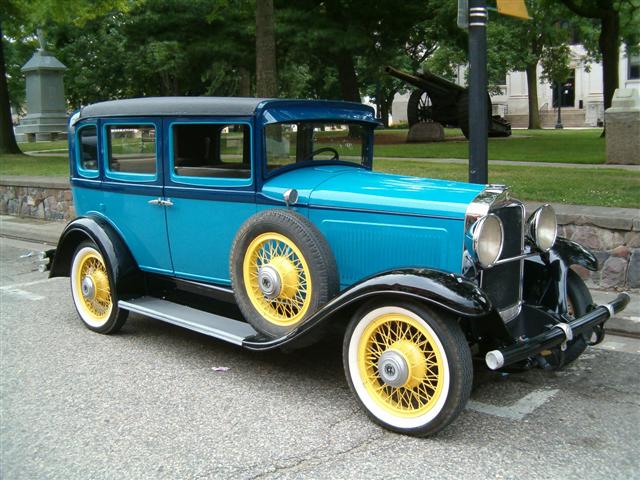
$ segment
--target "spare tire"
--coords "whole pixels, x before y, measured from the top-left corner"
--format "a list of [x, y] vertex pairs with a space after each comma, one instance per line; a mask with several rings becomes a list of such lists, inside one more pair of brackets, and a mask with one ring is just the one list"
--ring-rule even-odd
[[295, 328], [327, 302], [338, 292], [339, 283], [336, 262], [327, 242], [317, 228], [306, 218], [290, 210], [274, 209], [260, 212], [252, 216], [242, 225], [233, 242], [230, 260], [231, 281], [237, 303], [246, 320], [259, 332], [275, 338], [286, 334]]

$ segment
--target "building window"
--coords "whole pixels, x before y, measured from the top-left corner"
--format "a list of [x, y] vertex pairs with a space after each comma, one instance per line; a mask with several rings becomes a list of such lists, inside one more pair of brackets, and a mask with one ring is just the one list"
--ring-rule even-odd
[[230, 178], [247, 179], [251, 177], [250, 154], [250, 139], [249, 126], [242, 124], [237, 125], [227, 124], [174, 124], [172, 128], [173, 140], [173, 167], [175, 176], [219, 178]]
[[109, 167], [109, 171], [118, 172], [140, 174], [156, 174], [156, 141], [155, 128], [150, 125], [119, 125], [111, 125], [107, 127]]
[[640, 55], [630, 55], [628, 58], [628, 80], [636, 80], [640, 79]]

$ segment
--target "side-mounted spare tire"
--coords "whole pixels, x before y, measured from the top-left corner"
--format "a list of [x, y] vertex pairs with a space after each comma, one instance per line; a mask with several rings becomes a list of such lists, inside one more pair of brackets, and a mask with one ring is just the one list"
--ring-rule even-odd
[[260, 212], [251, 217], [242, 225], [233, 242], [230, 259], [231, 281], [237, 303], [246, 320], [258, 331], [271, 337], [279, 337], [293, 330], [337, 293], [339, 285], [336, 262], [330, 247], [318, 229], [306, 218], [290, 210], [274, 209]]

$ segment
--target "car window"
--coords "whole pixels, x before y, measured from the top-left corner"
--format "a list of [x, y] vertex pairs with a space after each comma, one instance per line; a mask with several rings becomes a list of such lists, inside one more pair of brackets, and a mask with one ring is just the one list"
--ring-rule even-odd
[[173, 145], [173, 167], [175, 176], [222, 178], [238, 178], [245, 179], [251, 177], [250, 156], [250, 133], [248, 125], [238, 124], [204, 124], [189, 123], [172, 125]]
[[78, 160], [80, 169], [85, 171], [86, 173], [97, 172], [98, 170], [98, 159], [97, 136], [97, 132], [95, 124], [79, 128], [77, 139], [78, 145]]
[[345, 161], [360, 164], [364, 162], [367, 143], [368, 128], [358, 124], [342, 124], [327, 122], [301, 122], [297, 123], [277, 123], [267, 125], [265, 129], [267, 168], [270, 171], [292, 164], [311, 161]]
[[118, 125], [109, 125], [107, 129], [109, 160], [109, 171], [142, 174], [156, 174], [156, 134], [154, 126], [148, 125]]

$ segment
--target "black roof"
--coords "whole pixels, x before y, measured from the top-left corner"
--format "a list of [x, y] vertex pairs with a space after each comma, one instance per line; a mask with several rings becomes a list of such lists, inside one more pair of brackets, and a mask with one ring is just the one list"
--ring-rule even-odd
[[146, 97], [140, 98], [107, 101], [89, 105], [81, 109], [80, 118], [103, 116], [152, 116], [209, 115], [213, 114], [217, 115], [244, 116], [254, 114], [257, 106], [268, 99], [248, 97]]

